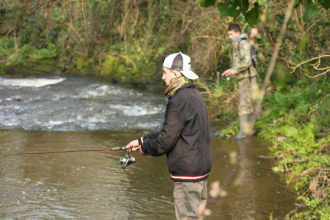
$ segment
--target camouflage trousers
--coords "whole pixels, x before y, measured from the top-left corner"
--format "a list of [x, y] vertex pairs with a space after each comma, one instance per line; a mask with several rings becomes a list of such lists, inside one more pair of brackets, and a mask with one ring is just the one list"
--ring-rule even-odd
[[254, 76], [255, 77], [251, 77], [251, 83], [249, 78], [245, 78], [241, 79], [238, 81], [239, 87], [239, 93], [240, 97], [239, 98], [239, 102], [238, 111], [239, 115], [247, 115], [253, 113], [254, 111], [255, 104], [258, 97], [259, 92], [259, 88], [258, 86], [256, 77]]

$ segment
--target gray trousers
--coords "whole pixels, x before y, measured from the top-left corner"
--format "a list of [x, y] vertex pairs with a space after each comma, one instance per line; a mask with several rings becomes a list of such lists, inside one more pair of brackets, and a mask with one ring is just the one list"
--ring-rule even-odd
[[198, 205], [204, 206], [206, 205], [207, 197], [207, 180], [203, 180], [198, 182], [174, 182], [174, 191], [173, 193], [175, 205], [176, 220], [188, 219], [197, 219], [198, 211]]

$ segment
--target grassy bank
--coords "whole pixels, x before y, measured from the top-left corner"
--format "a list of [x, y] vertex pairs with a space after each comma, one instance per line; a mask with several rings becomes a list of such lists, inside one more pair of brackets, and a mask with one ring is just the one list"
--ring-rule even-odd
[[[0, 74], [10, 76], [25, 73], [27, 65], [35, 67], [46, 61], [66, 74], [84, 75], [91, 74], [103, 77], [114, 82], [141, 84], [150, 83], [159, 80], [159, 76], [154, 73], [161, 73], [161, 59], [170, 53], [181, 51], [191, 55], [194, 60], [194, 67], [202, 75], [209, 75], [216, 67], [216, 61], [220, 51], [218, 51], [220, 45], [225, 45], [225, 25], [218, 26], [219, 16], [219, 11], [215, 8], [202, 9], [197, 1], [176, 1], [168, 0], [162, 1], [144, 0], [140, 1], [132, 0], [123, 1], [119, 0], [55, 1], [15, 1], [1, 1], [0, 6]], [[226, 19], [228, 24], [231, 19]], [[206, 36], [217, 36], [210, 38]]]

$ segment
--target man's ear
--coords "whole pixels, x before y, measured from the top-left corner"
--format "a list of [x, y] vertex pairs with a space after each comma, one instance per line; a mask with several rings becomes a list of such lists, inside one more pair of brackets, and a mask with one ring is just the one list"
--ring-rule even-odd
[[177, 77], [178, 77], [182, 76], [181, 72], [180, 72], [176, 70], [173, 71], [173, 72], [176, 78]]

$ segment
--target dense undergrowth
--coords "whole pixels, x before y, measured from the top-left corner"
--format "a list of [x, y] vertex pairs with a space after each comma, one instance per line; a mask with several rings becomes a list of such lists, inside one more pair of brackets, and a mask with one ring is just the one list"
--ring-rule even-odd
[[[259, 131], [259, 136], [267, 139], [273, 141], [273, 145], [270, 149], [274, 152], [278, 159], [277, 166], [273, 169], [276, 171], [282, 171], [287, 173], [287, 182], [295, 184], [295, 188], [299, 193], [300, 197], [310, 209], [309, 211], [295, 213], [292, 217], [296, 219], [313, 218], [317, 218], [329, 219], [330, 215], [329, 200], [328, 196], [330, 183], [329, 175], [330, 167], [330, 158], [329, 154], [330, 146], [330, 117], [329, 112], [330, 100], [329, 96], [330, 90], [330, 80], [318, 82], [311, 85], [300, 86], [296, 86], [286, 91], [278, 91], [272, 95], [268, 95], [264, 105], [265, 112], [256, 124], [256, 130]], [[288, 139], [280, 141], [279, 137], [284, 137]]]
[[[202, 9], [197, 1], [178, 1], [166, 0], [162, 1], [146, 0], [102, 0], [70, 1], [60, 0], [30, 1], [15, 0], [11, 1], [0, 1], [0, 75], [23, 75], [28, 70], [41, 68], [43, 71], [35, 71], [35, 74], [41, 74], [46, 69], [42, 66], [52, 66], [58, 68], [62, 73], [80, 75], [94, 74], [116, 82], [140, 84], [151, 83], [156, 81], [161, 82], [161, 59], [170, 53], [181, 51], [190, 55], [194, 61], [194, 66], [201, 76], [207, 75], [215, 69], [219, 46], [223, 43], [226, 35], [224, 25], [218, 26], [219, 13], [216, 8]], [[207, 36], [217, 36], [209, 38]]]
[[[101, 0], [71, 1], [59, 0], [31, 1], [14, 0], [0, 2], [0, 76], [33, 76], [47, 73], [84, 75], [91, 74], [103, 77], [114, 82], [141, 84], [161, 82], [161, 58], [171, 53], [181, 51], [191, 55], [193, 70], [201, 76], [197, 83], [209, 105], [218, 109], [217, 115], [222, 120], [232, 120], [237, 117], [238, 94], [236, 78], [228, 81], [219, 75], [231, 66], [232, 46], [228, 39], [226, 30], [228, 25], [234, 19], [220, 17], [217, 7], [201, 8], [198, 1], [188, 0], [184, 1], [164, 0], [160, 1], [148, 0]], [[255, 129], [259, 136], [272, 141], [273, 145], [271, 149], [278, 161], [274, 171], [287, 173], [287, 182], [294, 184], [302, 200], [309, 209], [299, 210], [289, 215], [294, 219], [328, 219], [330, 214], [328, 202], [330, 172], [330, 113], [330, 81], [329, 77], [330, 45], [330, 12], [322, 8], [312, 11], [302, 4], [295, 9], [289, 22], [275, 67], [262, 106], [263, 112], [257, 121]], [[264, 14], [262, 23], [256, 26], [260, 34], [253, 40], [259, 63], [257, 67], [259, 82], [263, 81], [284, 17], [284, 9], [287, 5], [287, 1], [275, 0], [264, 0], [260, 10]], [[221, 134], [230, 137], [238, 133], [237, 119]], [[242, 16], [238, 14], [237, 20], [246, 34], [251, 28]], [[307, 19], [311, 12], [314, 19]], [[254, 1], [249, 1], [252, 8]], [[220, 0], [216, 2], [225, 2], [228, 0]]]

